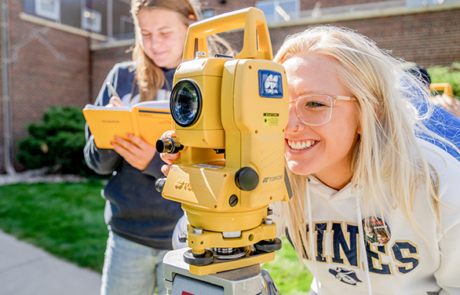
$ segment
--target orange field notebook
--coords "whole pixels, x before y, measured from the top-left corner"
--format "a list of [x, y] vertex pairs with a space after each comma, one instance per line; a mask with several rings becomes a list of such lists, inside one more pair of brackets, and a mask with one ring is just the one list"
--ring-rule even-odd
[[154, 147], [156, 142], [165, 131], [172, 130], [169, 101], [148, 101], [136, 104], [132, 107], [105, 107], [88, 105], [82, 110], [90, 130], [94, 137], [95, 143], [98, 148], [105, 149], [114, 149], [110, 143], [114, 141], [115, 136], [128, 140], [127, 134], [130, 133], [142, 139]]

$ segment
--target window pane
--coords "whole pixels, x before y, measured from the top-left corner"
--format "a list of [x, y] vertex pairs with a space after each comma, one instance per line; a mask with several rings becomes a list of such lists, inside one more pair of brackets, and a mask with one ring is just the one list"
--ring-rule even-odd
[[204, 19], [209, 18], [214, 16], [214, 11], [211, 9], [207, 9], [209, 10], [203, 10], [202, 13]]
[[291, 1], [287, 2], [279, 2], [279, 6], [283, 8], [287, 13], [291, 13], [296, 11], [297, 5], [296, 6], [296, 1]]
[[88, 9], [89, 8], [85, 8], [82, 13], [82, 28], [90, 30], [94, 32], [100, 32], [101, 30], [101, 13], [97, 11]]
[[257, 8], [263, 11], [267, 22], [271, 22], [275, 21], [275, 7], [274, 2], [256, 2], [256, 8]]
[[279, 2], [279, 6], [293, 19], [297, 18], [298, 13], [297, 8], [298, 8], [297, 1], [293, 0], [295, 1], [285, 1]]
[[59, 20], [60, 16], [60, 0], [35, 0], [35, 13], [36, 15], [48, 18], [55, 20]]
[[41, 1], [40, 4], [41, 7], [40, 7], [42, 10], [50, 13], [54, 13], [54, 2], [52, 1]]

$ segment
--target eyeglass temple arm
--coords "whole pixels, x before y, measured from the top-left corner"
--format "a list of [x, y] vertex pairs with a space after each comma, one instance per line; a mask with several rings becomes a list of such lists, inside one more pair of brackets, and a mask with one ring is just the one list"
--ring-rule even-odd
[[341, 100], [353, 101], [358, 100], [354, 97], [342, 96], [336, 96], [333, 98]]

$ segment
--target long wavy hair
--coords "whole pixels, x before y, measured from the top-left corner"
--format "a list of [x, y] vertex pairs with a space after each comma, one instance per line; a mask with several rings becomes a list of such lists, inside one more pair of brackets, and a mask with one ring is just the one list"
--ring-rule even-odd
[[[135, 44], [132, 55], [132, 59], [136, 62], [136, 66], [135, 75], [140, 95], [140, 101], [145, 101], [154, 99], [158, 90], [162, 88], [165, 82], [165, 77], [162, 69], [155, 64], [145, 53], [141, 44], [142, 40], [137, 15], [142, 10], [164, 9], [176, 12], [180, 14], [183, 23], [187, 26], [199, 20], [201, 15], [200, 4], [197, 0], [131, 0], [131, 13], [134, 20], [135, 30]], [[234, 54], [231, 46], [223, 39], [217, 36], [211, 36], [207, 38], [209, 45], [210, 57], [214, 53], [221, 52], [227, 54]]]
[[[401, 62], [393, 57], [386, 51], [379, 49], [373, 41], [349, 29], [329, 26], [318, 26], [289, 37], [285, 42], [275, 57], [275, 61], [282, 64], [290, 58], [307, 54], [311, 52], [334, 58], [337, 63], [337, 70], [342, 84], [359, 100], [356, 104], [357, 116], [363, 132], [354, 148], [351, 167], [353, 174], [351, 181], [355, 190], [358, 190], [360, 201], [369, 215], [376, 216], [376, 208], [382, 213], [389, 208], [400, 208], [412, 228], [423, 238], [421, 227], [413, 216], [413, 206], [417, 189], [423, 186], [438, 227], [442, 231], [439, 213], [440, 203], [436, 173], [430, 166], [416, 137], [417, 132], [441, 141], [459, 151], [455, 146], [426, 129], [421, 122], [429, 113], [422, 118], [408, 100], [416, 97], [427, 99], [430, 92], [417, 78], [403, 71], [400, 66]], [[282, 214], [286, 217], [290, 236], [299, 257], [303, 257], [302, 248], [308, 252], [306, 230], [302, 225], [306, 223], [304, 203], [308, 176], [295, 174], [287, 169], [293, 192], [293, 196], [289, 203], [281, 204]]]

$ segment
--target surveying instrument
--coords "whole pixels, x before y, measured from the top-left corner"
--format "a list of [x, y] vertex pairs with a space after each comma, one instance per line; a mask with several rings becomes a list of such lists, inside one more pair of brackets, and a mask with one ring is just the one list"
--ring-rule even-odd
[[[284, 67], [274, 62], [268, 30], [263, 12], [253, 7], [218, 16], [190, 25], [185, 45], [183, 61], [176, 70], [170, 104], [176, 136], [158, 140], [157, 152], [180, 153], [180, 157], [174, 162], [167, 178], [157, 179], [156, 188], [164, 198], [181, 203], [189, 221], [188, 230], [179, 240], [188, 241], [188, 248], [169, 252], [164, 259], [165, 286], [175, 295], [263, 295], [280, 294], [267, 271], [260, 269], [260, 264], [274, 260], [276, 250], [281, 249], [281, 242], [276, 236], [276, 225], [269, 217], [270, 213], [269, 204], [288, 200], [285, 183], [284, 160], [284, 129], [288, 122], [289, 110], [288, 86]], [[206, 36], [212, 35], [244, 27], [244, 42], [242, 50], [236, 57], [217, 55], [213, 57], [208, 56]]]

